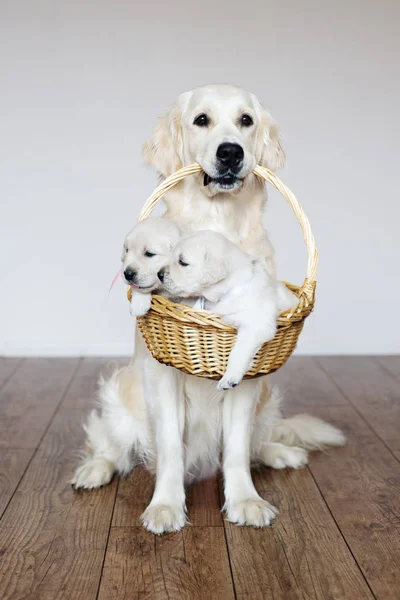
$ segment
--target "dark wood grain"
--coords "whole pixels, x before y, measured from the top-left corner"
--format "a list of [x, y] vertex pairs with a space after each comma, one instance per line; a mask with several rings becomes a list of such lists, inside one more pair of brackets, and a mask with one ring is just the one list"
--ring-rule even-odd
[[270, 529], [262, 530], [239, 527], [226, 523], [228, 546], [237, 597], [257, 599], [270, 598], [288, 600], [301, 598], [349, 600], [373, 597], [308, 470], [294, 471], [275, 471], [263, 469], [253, 474], [256, 487], [261, 495], [278, 507], [280, 513]]
[[[376, 417], [370, 408], [374, 393], [378, 395], [386, 393], [378, 387], [383, 375], [380, 369], [373, 369], [374, 359], [356, 358], [347, 359], [326, 358], [322, 361], [327, 371], [332, 373], [331, 377], [321, 371], [321, 381], [327, 395], [334, 395], [339, 381], [343, 391], [359, 412], [348, 402], [346, 406], [336, 405], [328, 406], [324, 403], [312, 407], [309, 412], [341, 428], [347, 436], [347, 443], [345, 447], [311, 455], [310, 470], [332, 514], [374, 593], [379, 599], [395, 598], [400, 586], [400, 578], [396, 566], [400, 561], [400, 466], [385, 446], [377, 437], [365, 415]], [[306, 380], [299, 388], [299, 398], [298, 403], [302, 410], [306, 408], [310, 391]], [[316, 371], [320, 360], [308, 359], [308, 372]], [[383, 402], [382, 411], [386, 411], [386, 405], [393, 416], [392, 397]], [[370, 367], [373, 376], [381, 378], [373, 383], [366, 373]], [[291, 413], [296, 411], [291, 398], [287, 398]], [[371, 383], [372, 389], [368, 389], [367, 383], [359, 379], [361, 374]], [[380, 423], [384, 434], [387, 416]], [[389, 385], [392, 394], [396, 390], [391, 381]], [[287, 374], [282, 369], [281, 377], [284, 381]]]
[[188, 526], [181, 532], [160, 537], [156, 537], [139, 527], [112, 527], [99, 595], [99, 600], [147, 599], [162, 600], [166, 598], [181, 600], [203, 600], [207, 598], [226, 600], [232, 600], [234, 596], [224, 535], [223, 527], [194, 527]]
[[280, 513], [272, 528], [257, 530], [226, 524], [220, 514], [222, 495], [214, 478], [187, 489], [188, 516], [192, 524], [176, 534], [156, 538], [140, 526], [140, 515], [152, 497], [154, 480], [143, 468], [101, 490], [75, 493], [69, 485], [83, 439], [82, 421], [93, 405], [99, 371], [113, 368], [106, 359], [84, 360], [71, 383], [78, 361], [74, 359], [0, 359], [0, 446], [0, 510], [6, 507], [0, 525], [0, 597], [5, 600], [83, 600], [133, 598], [169, 598], [266, 599], [319, 598], [397, 600], [400, 587], [399, 569], [400, 559], [400, 472], [398, 438], [399, 359], [395, 357], [330, 359], [318, 359], [295, 357], [274, 377], [285, 393], [285, 413], [307, 412], [332, 422], [344, 430], [349, 440], [346, 447], [313, 454], [308, 469], [296, 472], [264, 469], [254, 472], [255, 483], [262, 495], [278, 506]]
[[0, 519], [20, 480], [31, 457], [32, 451], [23, 449], [9, 449], [0, 451]]
[[27, 359], [19, 366], [18, 371], [3, 387], [0, 392], [0, 447], [5, 448], [35, 449], [49, 422], [56, 410], [59, 402], [73, 376], [80, 359], [70, 359]]
[[[2, 556], [0, 570], [0, 595], [1, 599], [32, 598], [43, 600], [89, 600], [96, 597], [112, 514], [117, 483], [115, 482], [106, 488], [86, 493], [75, 493], [69, 484], [77, 459], [77, 449], [83, 438], [81, 423], [87, 408], [91, 405], [97, 376], [104, 361], [92, 359], [84, 361], [75, 377], [58, 413], [48, 429], [36, 454], [3, 516], [0, 532], [0, 552]], [[33, 379], [35, 386], [43, 391], [42, 377]], [[48, 411], [51, 404], [49, 398], [43, 398], [44, 412]], [[65, 372], [58, 366], [58, 377], [64, 382]], [[32, 397], [38, 397], [38, 391], [34, 387]], [[53, 396], [53, 386], [48, 386], [48, 392]]]
[[144, 468], [137, 468], [130, 476], [120, 481], [101, 585], [99, 598], [105, 600], [117, 598], [151, 598], [202, 599], [206, 596], [211, 598], [230, 599], [234, 597], [220, 506], [218, 483], [216, 479], [208, 479], [188, 488], [187, 493], [188, 516], [191, 523], [181, 532], [162, 537], [155, 537], [141, 527], [140, 516], [150, 501], [154, 487], [154, 478]]
[[376, 438], [363, 419], [350, 407], [333, 407], [319, 411], [319, 415], [338, 425], [347, 422], [348, 443], [345, 447], [326, 454], [316, 453], [311, 458], [310, 469], [339, 527], [376, 597], [386, 600], [399, 598], [400, 576], [398, 566], [400, 562], [400, 465], [381, 441]]
[[332, 377], [336, 384], [346, 396], [351, 404], [360, 412], [383, 442], [388, 446], [393, 453], [400, 454], [400, 383], [372, 358], [362, 357], [324, 357], [317, 360], [318, 364]]

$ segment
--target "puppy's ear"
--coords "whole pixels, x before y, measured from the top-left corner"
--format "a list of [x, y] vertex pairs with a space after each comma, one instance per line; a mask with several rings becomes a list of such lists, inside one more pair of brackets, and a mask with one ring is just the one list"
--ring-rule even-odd
[[228, 260], [222, 256], [216, 258], [215, 254], [211, 253], [206, 249], [205, 252], [204, 265], [203, 272], [201, 278], [201, 283], [205, 286], [209, 286], [214, 284], [224, 279], [228, 276], [230, 269]]
[[284, 167], [286, 160], [286, 155], [281, 143], [281, 139], [278, 126], [274, 123], [270, 114], [259, 104], [259, 109], [261, 113], [260, 141], [259, 146], [259, 164], [266, 167], [272, 171]]
[[154, 168], [162, 175], [166, 177], [182, 167], [182, 125], [181, 121], [182, 117], [180, 106], [176, 105], [167, 113], [158, 120], [154, 128], [152, 136], [143, 146], [143, 155], [146, 163]]

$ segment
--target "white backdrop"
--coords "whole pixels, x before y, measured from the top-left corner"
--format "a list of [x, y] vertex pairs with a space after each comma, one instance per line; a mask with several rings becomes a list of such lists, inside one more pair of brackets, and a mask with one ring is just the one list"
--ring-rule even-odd
[[[400, 351], [400, 327], [398, 323], [399, 273], [399, 115], [400, 43], [398, 34], [400, 10], [398, 0], [336, 0], [330, 3], [319, 0], [251, 0], [247, 2], [205, 0], [195, 3], [180, 1], [87, 0], [0, 0], [0, 169], [1, 229], [0, 354], [64, 355], [68, 354], [127, 355], [132, 349], [132, 325], [122, 283], [108, 296], [108, 286], [119, 265], [120, 248], [126, 231], [134, 224], [140, 206], [156, 182], [155, 175], [142, 165], [140, 147], [150, 132], [154, 120], [181, 92], [207, 82], [235, 83], [256, 92], [282, 128], [289, 165], [279, 174], [297, 195], [309, 215], [321, 254], [317, 305], [304, 330], [297, 352], [305, 354], [395, 353]], [[305, 255], [299, 228], [281, 196], [272, 193], [265, 219], [278, 254], [279, 276], [300, 283], [305, 273]]]

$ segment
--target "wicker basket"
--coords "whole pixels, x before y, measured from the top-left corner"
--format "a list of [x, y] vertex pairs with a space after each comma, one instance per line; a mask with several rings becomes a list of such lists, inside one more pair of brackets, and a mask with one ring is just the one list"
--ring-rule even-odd
[[[236, 329], [224, 323], [218, 315], [179, 304], [160, 296], [153, 295], [151, 308], [147, 314], [137, 320], [139, 328], [150, 352], [159, 362], [172, 366], [188, 374], [218, 380], [225, 372], [228, 358], [236, 339]], [[293, 310], [281, 313], [278, 319], [278, 328], [274, 339], [264, 344], [256, 355], [246, 378], [264, 375], [277, 370], [287, 361], [294, 349], [303, 327], [305, 318], [311, 313], [314, 305], [318, 254], [309, 222], [296, 198], [274, 173], [258, 165], [254, 170], [256, 176], [270, 183], [281, 192], [291, 206], [302, 228], [308, 255], [307, 277], [301, 287], [285, 284], [299, 297], [299, 305]], [[139, 216], [139, 221], [148, 217], [157, 203], [165, 193], [185, 177], [199, 172], [202, 168], [197, 164], [193, 164], [176, 172], [161, 183], [146, 202]], [[131, 287], [128, 291], [129, 300], [131, 295]]]

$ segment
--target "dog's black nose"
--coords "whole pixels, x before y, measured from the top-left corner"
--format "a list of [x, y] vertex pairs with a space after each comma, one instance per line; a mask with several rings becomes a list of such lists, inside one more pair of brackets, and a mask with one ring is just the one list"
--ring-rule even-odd
[[127, 281], [133, 282], [136, 276], [136, 272], [133, 270], [129, 268], [126, 268], [124, 272], [124, 276]]
[[216, 155], [218, 159], [224, 166], [229, 167], [236, 167], [242, 162], [244, 157], [244, 153], [243, 149], [239, 144], [226, 142], [219, 145], [217, 150]]
[[161, 282], [165, 281], [164, 280], [165, 273], [164, 269], [161, 269], [157, 274], [158, 277]]

